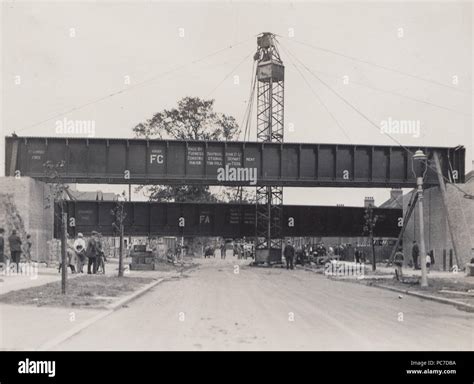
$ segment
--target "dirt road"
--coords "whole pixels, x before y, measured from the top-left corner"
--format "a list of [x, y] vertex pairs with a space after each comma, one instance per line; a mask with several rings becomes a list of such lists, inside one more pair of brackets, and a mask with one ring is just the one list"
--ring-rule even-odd
[[281, 350], [474, 350], [474, 314], [460, 311], [451, 306], [406, 296], [400, 299], [397, 293], [360, 285], [329, 280], [324, 276], [301, 270], [252, 268], [233, 259], [221, 260], [217, 258], [198, 261], [201, 265], [181, 278], [162, 283], [140, 298], [62, 343], [56, 349], [65, 350]]

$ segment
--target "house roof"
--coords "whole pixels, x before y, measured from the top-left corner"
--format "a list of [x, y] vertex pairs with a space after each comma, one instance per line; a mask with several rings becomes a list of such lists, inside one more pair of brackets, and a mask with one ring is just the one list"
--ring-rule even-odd
[[95, 200], [108, 201], [112, 201], [116, 200], [116, 194], [108, 192], [103, 192], [99, 190], [94, 192], [88, 191], [78, 191], [73, 189], [69, 189], [69, 195], [70, 199], [77, 200]]
[[386, 201], [379, 206], [379, 208], [386, 208], [399, 209], [403, 208], [403, 194], [401, 194], [396, 197], [395, 198], [391, 197]]

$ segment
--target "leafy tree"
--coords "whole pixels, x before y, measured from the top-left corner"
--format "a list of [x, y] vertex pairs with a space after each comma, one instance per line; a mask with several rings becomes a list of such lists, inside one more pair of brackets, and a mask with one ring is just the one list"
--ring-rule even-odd
[[[198, 97], [185, 97], [177, 102], [177, 108], [166, 109], [157, 113], [143, 123], [139, 123], [133, 130], [137, 137], [166, 139], [167, 138], [182, 140], [233, 140], [237, 138], [239, 133], [239, 127], [234, 117], [220, 113], [214, 112], [214, 100], [205, 100]], [[157, 201], [173, 201], [180, 202], [189, 201], [200, 202], [207, 201], [214, 202], [220, 200], [212, 194], [208, 186], [187, 185], [173, 186], [160, 186], [146, 187], [150, 195], [150, 200]]]

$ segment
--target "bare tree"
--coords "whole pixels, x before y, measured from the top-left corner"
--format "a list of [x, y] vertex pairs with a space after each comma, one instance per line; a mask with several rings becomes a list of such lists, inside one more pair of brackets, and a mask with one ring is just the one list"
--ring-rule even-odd
[[59, 207], [59, 212], [55, 212], [55, 215], [59, 218], [60, 228], [59, 227], [61, 242], [61, 290], [62, 294], [66, 294], [67, 286], [67, 214], [65, 205], [66, 195], [68, 192], [68, 185], [65, 184], [62, 178], [62, 170], [65, 165], [65, 161], [54, 162], [49, 160], [43, 164], [45, 176], [50, 179], [50, 192], [46, 197], [47, 204], [46, 207], [54, 209], [55, 207]]
[[124, 273], [123, 262], [123, 254], [124, 232], [124, 223], [126, 219], [127, 215], [124, 208], [124, 202], [127, 200], [126, 195], [124, 190], [122, 194], [117, 196], [116, 206], [111, 210], [111, 214], [114, 216], [115, 220], [112, 224], [116, 232], [118, 232], [120, 240], [119, 249], [119, 264], [118, 277], [123, 277]]
[[369, 240], [372, 252], [372, 270], [374, 271], [376, 270], [376, 266], [375, 249], [373, 236], [375, 227], [379, 217], [378, 215], [374, 214], [373, 208], [370, 204], [365, 210], [364, 217], [365, 221], [363, 229], [364, 233], [369, 236]]

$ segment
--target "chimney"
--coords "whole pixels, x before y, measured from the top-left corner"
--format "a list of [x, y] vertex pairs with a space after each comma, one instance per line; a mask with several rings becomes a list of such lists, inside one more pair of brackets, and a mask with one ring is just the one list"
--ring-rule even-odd
[[395, 201], [396, 200], [401, 196], [403, 195], [403, 192], [401, 188], [392, 188], [390, 192], [390, 196], [391, 200]]
[[375, 207], [374, 197], [365, 197], [364, 202], [364, 207], [366, 208], [370, 206]]

